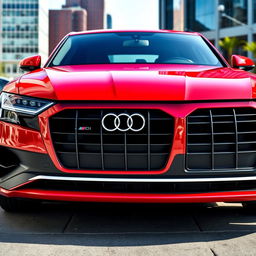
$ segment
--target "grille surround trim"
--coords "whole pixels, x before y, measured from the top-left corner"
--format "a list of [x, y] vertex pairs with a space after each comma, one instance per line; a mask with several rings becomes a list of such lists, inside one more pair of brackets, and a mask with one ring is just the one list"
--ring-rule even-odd
[[[161, 172], [166, 169], [170, 161], [172, 150], [175, 127], [175, 121], [173, 116], [166, 112], [158, 108], [95, 108], [66, 108], [52, 115], [49, 120], [49, 131], [51, 135], [51, 144], [58, 161], [65, 169], [71, 172], [80, 171], [87, 173], [87, 171], [96, 173], [103, 171], [107, 173], [112, 171], [118, 173], [126, 174], [142, 172], [141, 174], [152, 173], [153, 174]], [[105, 131], [101, 125], [102, 117], [108, 113], [113, 113], [114, 111], [117, 115], [120, 113], [136, 114], [140, 113], [145, 117], [146, 121], [142, 131], [112, 132]], [[81, 119], [84, 123], [89, 120], [94, 122], [94, 126], [89, 128], [89, 132], [83, 133], [77, 128], [81, 126]], [[69, 121], [67, 130], [55, 130], [54, 121], [60, 121]], [[68, 166], [63, 162], [66, 157], [73, 158], [76, 154], [76, 165]], [[71, 141], [64, 141], [56, 139], [56, 136], [73, 136]], [[110, 161], [111, 157], [119, 157], [119, 165], [112, 167], [109, 162], [114, 162], [114, 158]], [[65, 147], [64, 150], [58, 148], [64, 145], [71, 147], [74, 146], [76, 147], [68, 151]], [[106, 149], [106, 145], [110, 148], [114, 146], [123, 148], [121, 152], [117, 149]], [[94, 164], [90, 165], [86, 165], [90, 160], [95, 163], [101, 162], [101, 166]], [[71, 111], [72, 115], [67, 112], [62, 116], [65, 111]], [[158, 128], [156, 121], [162, 124]], [[122, 142], [115, 142], [123, 137]], [[123, 157], [124, 166], [120, 165]], [[95, 149], [88, 149], [91, 145]], [[72, 164], [75, 160], [74, 159], [69, 161]], [[154, 124], [148, 129], [151, 122]], [[97, 111], [97, 117], [93, 116]], [[164, 137], [167, 142], [163, 143]], [[71, 120], [74, 124], [70, 125]], [[153, 113], [151, 118], [150, 112]], [[137, 145], [138, 149], [134, 149]], [[90, 159], [94, 156], [94, 160]], [[159, 116], [156, 116], [158, 112]], [[111, 142], [105, 142], [111, 140]], [[156, 142], [158, 138], [159, 142]]]

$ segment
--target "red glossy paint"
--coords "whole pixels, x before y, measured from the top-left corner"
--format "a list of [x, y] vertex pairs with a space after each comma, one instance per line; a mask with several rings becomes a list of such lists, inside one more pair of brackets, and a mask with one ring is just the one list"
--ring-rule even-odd
[[8, 92], [17, 94], [19, 93], [18, 91], [18, 87], [15, 85], [19, 82], [19, 78], [16, 78], [16, 79], [12, 81], [5, 85], [6, 86], [2, 89], [5, 91], [9, 91]]
[[232, 55], [231, 61], [232, 65], [232, 67], [236, 68], [243, 67], [253, 67], [255, 65], [253, 61], [249, 58], [244, 56], [236, 55]]
[[22, 69], [37, 69], [41, 67], [41, 56], [37, 55], [36, 56], [28, 57], [24, 59], [19, 63], [21, 64], [19, 64]]
[[46, 154], [47, 152], [40, 132], [30, 129], [21, 127], [21, 126], [3, 122], [0, 122], [0, 145], [3, 146], [19, 149], [29, 151]]
[[16, 85], [20, 94], [37, 97], [58, 100], [64, 100], [117, 101], [166, 101], [203, 100], [244, 99], [251, 99], [255, 88], [251, 86], [256, 80], [256, 75], [239, 70], [230, 68], [219, 68], [188, 65], [166, 65], [154, 64], [150, 65], [140, 64], [107, 64], [105, 65], [71, 66], [41, 69], [22, 76], [20, 80]]
[[109, 193], [87, 192], [60, 191], [56, 191], [32, 189], [25, 189], [15, 190], [11, 191], [0, 188], [0, 194], [7, 197], [20, 197], [25, 198], [46, 200], [63, 201], [95, 202], [136, 203], [196, 203], [219, 202], [227, 201], [231, 202], [252, 201], [256, 200], [256, 191], [223, 192], [209, 193], [173, 194], [148, 194], [126, 193]]

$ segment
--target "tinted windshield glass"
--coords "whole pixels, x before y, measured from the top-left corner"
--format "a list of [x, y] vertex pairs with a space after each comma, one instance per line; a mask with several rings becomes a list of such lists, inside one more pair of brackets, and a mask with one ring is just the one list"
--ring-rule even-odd
[[222, 66], [218, 58], [202, 38], [196, 35], [189, 35], [170, 33], [125, 32], [120, 33], [104, 33], [94, 34], [74, 35], [69, 37], [58, 52], [50, 64], [50, 66], [78, 65], [95, 64], [143, 63], [155, 64], [182, 64], [199, 65]]

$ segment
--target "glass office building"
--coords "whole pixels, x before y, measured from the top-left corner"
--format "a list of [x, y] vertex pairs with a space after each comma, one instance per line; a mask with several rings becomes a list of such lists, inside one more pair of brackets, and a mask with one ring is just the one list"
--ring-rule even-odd
[[48, 55], [48, 10], [46, 0], [0, 0], [0, 59], [2, 71], [10, 77], [14, 77], [20, 74], [18, 66], [19, 61], [24, 58], [30, 56], [40, 54], [44, 60]]
[[[256, 39], [256, 0], [160, 0], [160, 28], [165, 29], [179, 29], [187, 31], [194, 31], [201, 32], [217, 46], [218, 46], [218, 38], [231, 37], [236, 37], [250, 42]], [[177, 18], [182, 21], [182, 26], [177, 27], [175, 21]], [[252, 57], [250, 52], [247, 54]]]
[[208, 31], [216, 29], [215, 24], [215, 10], [214, 12], [215, 6], [215, 1], [209, 0], [207, 4], [205, 4], [205, 0], [194, 0], [190, 1], [186, 1], [187, 5], [186, 10], [186, 30], [193, 31]]

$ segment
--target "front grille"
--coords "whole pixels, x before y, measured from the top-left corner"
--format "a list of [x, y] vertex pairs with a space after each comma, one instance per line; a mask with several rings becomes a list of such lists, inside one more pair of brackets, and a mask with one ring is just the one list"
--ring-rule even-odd
[[236, 170], [234, 171], [255, 169], [256, 165], [256, 110], [253, 108], [218, 108], [214, 109], [201, 109], [197, 110], [188, 116], [187, 121], [187, 142], [186, 165], [187, 170], [192, 171], [205, 171], [209, 170], [218, 171]]
[[[56, 154], [61, 164], [67, 169], [96, 170], [137, 171], [161, 170], [166, 166], [169, 156], [173, 138], [174, 122], [173, 118], [164, 112], [157, 110], [138, 110], [134, 109], [126, 110], [106, 109], [104, 110], [81, 109], [77, 110], [65, 110], [55, 115], [50, 118], [50, 127], [52, 139]], [[119, 115], [124, 113], [128, 115], [139, 114], [145, 118], [145, 125], [143, 129], [139, 131], [106, 131], [102, 126], [101, 122], [104, 116], [110, 113]], [[144, 124], [134, 116], [134, 124], [133, 128], [137, 130]], [[120, 129], [125, 129], [126, 121], [124, 114], [121, 119]], [[114, 120], [110, 118], [107, 122], [110, 122], [109, 127], [113, 126]]]

